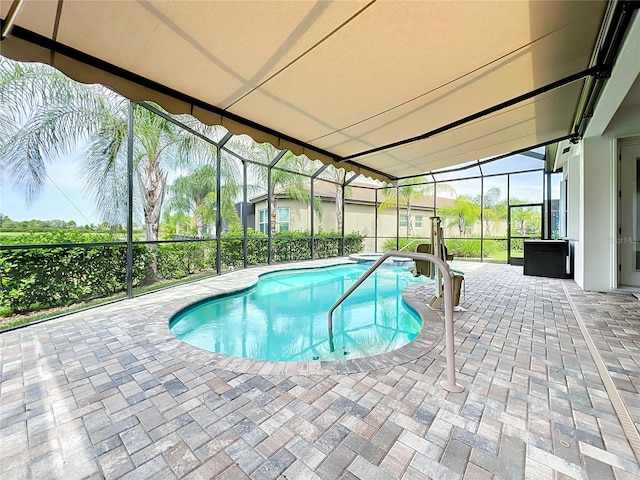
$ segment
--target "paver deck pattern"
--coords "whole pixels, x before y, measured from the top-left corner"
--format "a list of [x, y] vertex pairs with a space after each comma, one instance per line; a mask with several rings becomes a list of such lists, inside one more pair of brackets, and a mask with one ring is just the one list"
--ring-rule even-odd
[[636, 479], [640, 470], [563, 290], [564, 281], [634, 420], [640, 426], [640, 303], [634, 296], [583, 292], [572, 281], [524, 276], [520, 267], [455, 262], [455, 267], [466, 272], [465, 311], [455, 313], [458, 383], [465, 387], [463, 394], [448, 393], [439, 387], [445, 369], [443, 342], [432, 341], [442, 334], [440, 319], [427, 319], [430, 337], [419, 347], [349, 364], [284, 364], [227, 358], [186, 346], [169, 335], [166, 321], [178, 308], [200, 298], [251, 285], [268, 267], [236, 272], [74, 314], [59, 319], [0, 334], [0, 477], [10, 479], [35, 478], [128, 478], [331, 479], [335, 478], [604, 479]]

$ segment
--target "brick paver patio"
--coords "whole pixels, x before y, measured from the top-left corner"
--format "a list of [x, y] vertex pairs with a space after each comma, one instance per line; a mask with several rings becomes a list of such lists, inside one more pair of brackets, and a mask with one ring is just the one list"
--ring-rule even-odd
[[583, 293], [573, 281], [522, 276], [522, 267], [455, 262], [455, 267], [466, 272], [465, 312], [455, 313], [458, 382], [466, 389], [460, 394], [447, 393], [438, 386], [444, 374], [444, 349], [437, 341], [443, 330], [439, 319], [429, 319], [428, 333], [415, 345], [381, 357], [341, 364], [284, 364], [233, 359], [194, 349], [171, 337], [165, 322], [178, 308], [200, 298], [249, 285], [264, 268], [236, 272], [74, 314], [67, 317], [0, 334], [0, 476], [4, 479], [144, 478], [313, 479], [353, 478], [586, 479], [637, 479], [640, 475], [638, 463], [604, 380], [578, 322], [583, 322], [622, 401], [636, 428], [640, 425], [640, 302], [632, 295]]

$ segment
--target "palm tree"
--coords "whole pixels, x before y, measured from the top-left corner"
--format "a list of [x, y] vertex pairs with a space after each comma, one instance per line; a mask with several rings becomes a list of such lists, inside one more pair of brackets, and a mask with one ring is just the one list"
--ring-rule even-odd
[[[51, 67], [35, 64], [21, 64], [0, 58], [0, 149], [1, 167], [11, 180], [22, 186], [27, 200], [33, 199], [40, 191], [46, 180], [46, 166], [60, 156], [75, 151], [83, 142], [87, 145], [82, 154], [82, 177], [97, 210], [108, 223], [122, 223], [126, 217], [127, 205], [126, 151], [129, 101], [101, 86], [89, 86], [76, 83]], [[210, 154], [214, 147], [196, 138], [170, 121], [137, 104], [134, 107], [134, 179], [137, 185], [135, 202], [142, 209], [147, 241], [157, 242], [162, 207], [166, 191], [168, 172], [177, 167], [183, 167], [190, 163], [194, 156]], [[206, 127], [185, 115], [181, 120], [213, 137], [216, 127]], [[155, 280], [155, 259], [149, 272], [151, 281]]]
[[71, 80], [53, 68], [38, 64], [21, 64], [0, 57], [0, 156], [4, 174], [22, 189], [27, 201], [34, 199], [40, 192], [46, 180], [46, 166], [60, 155], [72, 153], [88, 137], [95, 132], [98, 125], [105, 125], [104, 118], [112, 118], [119, 97], [107, 90], [100, 87], [83, 85]]
[[342, 168], [339, 169], [330, 164], [319, 176], [319, 178], [327, 180], [334, 185], [335, 201], [335, 211], [337, 223], [337, 231], [342, 233], [343, 223], [343, 209], [344, 197], [343, 193], [350, 190], [350, 186], [343, 190], [343, 186], [346, 179], [346, 171]]
[[[497, 186], [493, 186], [484, 193], [483, 204], [483, 212], [484, 228], [485, 234], [491, 234], [493, 226], [499, 222], [507, 219], [507, 203], [506, 199], [502, 199], [501, 189]], [[474, 197], [474, 201], [479, 204], [480, 202], [480, 197]]]
[[[213, 166], [205, 164], [195, 169], [191, 174], [178, 178], [169, 189], [171, 194], [168, 202], [169, 212], [180, 212], [191, 215], [193, 224], [195, 224], [198, 236], [203, 237], [205, 225], [214, 222], [216, 217], [216, 170]], [[221, 186], [221, 218], [228, 223], [238, 223], [239, 219], [234, 204], [234, 199], [237, 195], [239, 187], [234, 180], [237, 176], [230, 175], [225, 184]]]
[[215, 210], [210, 209], [210, 204], [206, 200], [208, 193], [215, 192], [216, 186], [216, 173], [215, 168], [210, 165], [203, 165], [195, 170], [189, 175], [177, 178], [173, 184], [169, 188], [169, 197], [167, 205], [170, 212], [182, 213], [191, 215], [192, 222], [196, 228], [198, 237], [203, 237], [204, 232], [205, 222], [209, 224], [215, 216]]
[[[378, 210], [380, 212], [390, 208], [396, 208], [396, 202], [401, 207], [406, 209], [407, 221], [407, 237], [413, 236], [413, 228], [412, 207], [418, 201], [427, 197], [433, 197], [434, 191], [434, 183], [427, 183], [426, 176], [419, 176], [409, 179], [402, 180], [398, 182], [398, 188], [386, 188], [382, 190], [385, 200], [379, 205]], [[453, 187], [446, 184], [438, 184], [438, 192], [456, 193]]]
[[522, 208], [512, 209], [512, 215], [511, 219], [512, 223], [512, 234], [516, 234], [522, 236], [534, 234], [539, 236], [541, 228], [541, 218], [539, 210], [534, 207], [520, 207]]
[[[82, 144], [87, 143], [82, 155], [82, 176], [98, 210], [107, 222], [119, 220], [126, 208], [126, 174], [124, 150], [127, 142], [128, 100], [102, 87], [82, 85], [69, 79], [54, 69], [41, 65], [23, 65], [3, 59], [0, 63], [0, 98], [4, 106], [0, 121], [2, 136], [0, 149], [3, 159], [3, 166], [9, 177], [24, 188], [27, 199], [31, 199], [38, 194], [46, 178], [46, 165], [61, 155], [71, 153]], [[171, 122], [138, 105], [134, 105], [134, 174], [138, 189], [138, 201], [142, 206], [148, 241], [157, 241], [160, 213], [165, 192], [168, 169], [187, 162], [186, 152], [193, 146], [193, 139]]]
[[253, 185], [252, 190], [262, 190], [268, 193], [271, 201], [270, 207], [271, 211], [270, 226], [271, 235], [275, 236], [278, 230], [278, 199], [277, 194], [281, 193], [290, 198], [309, 205], [313, 202], [314, 208], [320, 218], [322, 217], [322, 204], [319, 198], [312, 198], [305, 177], [294, 172], [311, 175], [314, 171], [309, 161], [290, 152], [286, 152], [278, 162], [277, 168], [271, 168], [271, 184], [268, 185], [268, 166], [279, 152], [273, 145], [266, 143], [260, 144], [254, 143], [251, 153], [252, 159], [266, 167], [252, 165], [252, 171], [259, 185]]
[[188, 228], [191, 222], [191, 218], [187, 215], [181, 212], [173, 213], [168, 209], [164, 209], [160, 226], [160, 234], [161, 238], [166, 239], [170, 238], [174, 235], [189, 234], [188, 230], [183, 230], [184, 227]]
[[480, 213], [480, 206], [472, 199], [464, 195], [459, 195], [454, 201], [454, 205], [450, 207], [438, 208], [438, 214], [445, 216], [451, 216], [457, 219], [459, 234], [460, 238], [465, 236], [465, 229], [467, 225], [473, 225]]

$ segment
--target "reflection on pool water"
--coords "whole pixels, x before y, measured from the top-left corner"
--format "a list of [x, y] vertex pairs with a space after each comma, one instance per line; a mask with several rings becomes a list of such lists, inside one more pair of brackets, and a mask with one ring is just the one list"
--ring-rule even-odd
[[329, 308], [369, 268], [362, 265], [337, 266], [272, 273], [262, 276], [256, 287], [241, 293], [203, 302], [178, 313], [170, 323], [170, 329], [176, 337], [192, 345], [211, 351], [231, 356], [274, 361], [340, 360], [375, 355], [396, 349], [412, 341], [420, 331], [421, 322], [417, 314], [401, 300], [401, 291], [410, 284], [423, 281], [413, 277], [406, 268], [380, 268], [363, 283], [334, 313], [334, 352], [329, 351], [327, 317]]

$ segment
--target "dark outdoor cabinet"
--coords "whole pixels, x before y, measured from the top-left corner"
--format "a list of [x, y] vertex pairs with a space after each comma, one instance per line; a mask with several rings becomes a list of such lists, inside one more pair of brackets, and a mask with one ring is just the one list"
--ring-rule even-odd
[[567, 272], [567, 268], [569, 252], [569, 246], [568, 241], [562, 240], [533, 240], [524, 242], [524, 275], [549, 277], [556, 278], [570, 278], [570, 273]]

